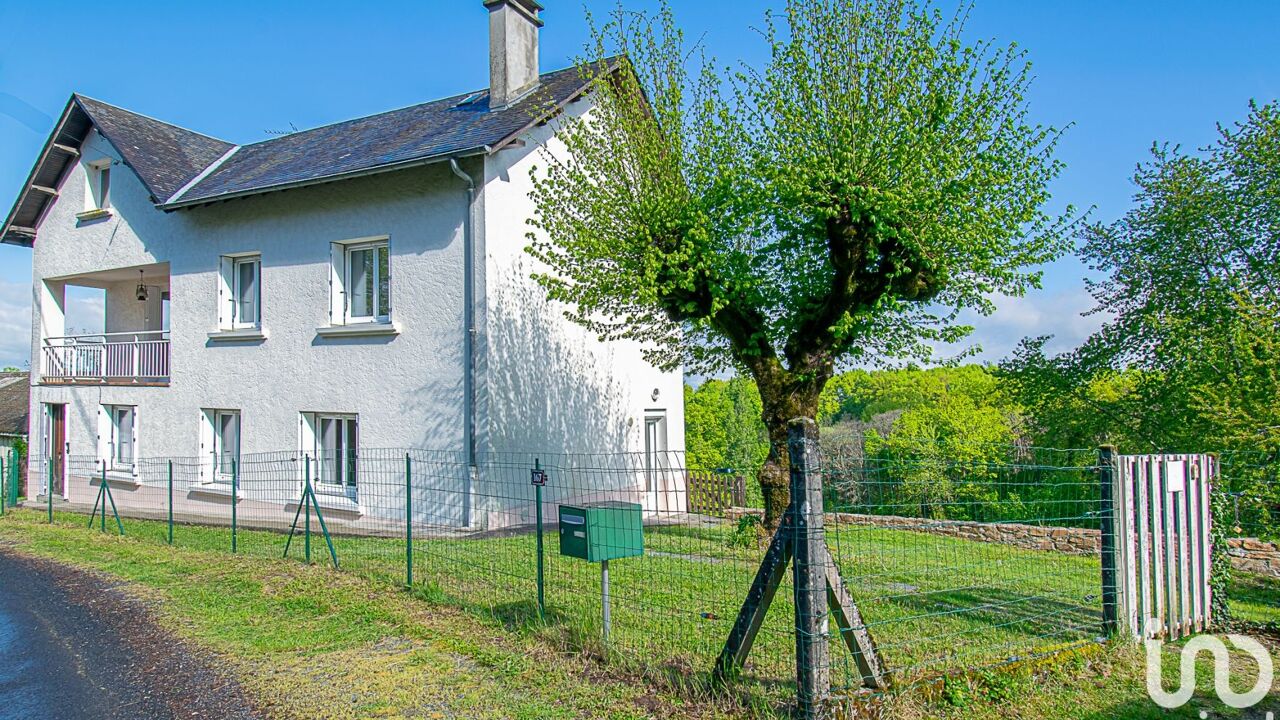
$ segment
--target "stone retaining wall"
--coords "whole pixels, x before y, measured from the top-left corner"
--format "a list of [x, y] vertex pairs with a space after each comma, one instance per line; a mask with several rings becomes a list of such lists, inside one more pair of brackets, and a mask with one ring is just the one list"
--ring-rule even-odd
[[1272, 542], [1266, 542], [1251, 538], [1229, 539], [1229, 552], [1233, 568], [1240, 571], [1280, 578], [1280, 543]]
[[[846, 513], [828, 513], [825, 520], [829, 524], [861, 525], [928, 533], [984, 542], [999, 543], [1028, 549], [1063, 552], [1080, 555], [1095, 555], [1101, 552], [1101, 531], [1090, 529], [1039, 526], [1013, 523], [985, 523]], [[1280, 578], [1280, 543], [1244, 538], [1229, 540], [1229, 553], [1233, 568], [1239, 571]], [[732, 520], [747, 514], [761, 514], [759, 510], [731, 507], [726, 514]]]
[[[1029, 549], [1062, 552], [1081, 555], [1101, 553], [1100, 531], [1089, 529], [1041, 526], [1012, 523], [983, 523], [967, 521], [935, 520], [894, 516], [841, 513], [829, 513], [825, 516], [827, 524], [861, 525], [929, 533], [982, 542], [999, 543]], [[731, 508], [726, 515], [732, 520], [745, 514], [760, 514], [759, 510]]]

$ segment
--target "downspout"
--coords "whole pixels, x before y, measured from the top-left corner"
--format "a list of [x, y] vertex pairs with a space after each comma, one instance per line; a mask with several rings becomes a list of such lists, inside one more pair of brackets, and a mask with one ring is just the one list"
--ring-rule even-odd
[[477, 476], [475, 373], [474, 348], [476, 330], [474, 306], [474, 243], [473, 220], [475, 197], [475, 184], [471, 176], [461, 169], [456, 158], [450, 157], [449, 162], [451, 171], [466, 183], [466, 204], [463, 229], [464, 249], [464, 324], [465, 328], [464, 351], [464, 406], [467, 455], [467, 485], [463, 494], [462, 523], [463, 527], [470, 527], [472, 511], [472, 490], [476, 483]]

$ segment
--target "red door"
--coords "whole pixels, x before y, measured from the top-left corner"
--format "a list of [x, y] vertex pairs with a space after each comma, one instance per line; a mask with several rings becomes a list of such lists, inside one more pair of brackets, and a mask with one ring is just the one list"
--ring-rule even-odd
[[49, 443], [46, 456], [52, 467], [52, 492], [65, 496], [66, 422], [65, 405], [59, 404], [47, 404], [48, 418], [48, 439]]

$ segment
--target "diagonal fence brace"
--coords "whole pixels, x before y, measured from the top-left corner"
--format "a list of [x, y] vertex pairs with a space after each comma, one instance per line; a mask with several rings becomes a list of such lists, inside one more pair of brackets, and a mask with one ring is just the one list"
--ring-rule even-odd
[[[736, 676], [742, 670], [772, 601], [789, 565], [795, 560], [795, 544], [798, 540], [797, 523], [797, 501], [802, 495], [793, 488], [792, 499], [771, 541], [716, 664], [714, 676], [719, 680]], [[828, 609], [835, 618], [839, 634], [853, 658], [865, 688], [880, 690], [888, 687], [887, 673], [883, 660], [854, 600], [843, 580], [826, 543], [822, 538], [816, 552], [816, 561], [822, 564]], [[812, 475], [819, 477], [812, 458], [792, 457], [792, 468], [807, 468]], [[810, 494], [809, 505], [816, 505], [814, 498], [820, 498], [820, 488]], [[802, 431], [793, 420], [793, 433]]]

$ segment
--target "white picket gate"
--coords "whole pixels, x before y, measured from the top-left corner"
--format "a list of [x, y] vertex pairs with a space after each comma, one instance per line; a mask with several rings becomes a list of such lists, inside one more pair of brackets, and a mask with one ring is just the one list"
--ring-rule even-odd
[[1117, 616], [1136, 639], [1157, 638], [1172, 640], [1209, 629], [1212, 601], [1210, 578], [1212, 550], [1211, 533], [1210, 490], [1217, 473], [1216, 458], [1205, 454], [1174, 454], [1170, 455], [1117, 455], [1116, 460], [1113, 505], [1116, 538]]

